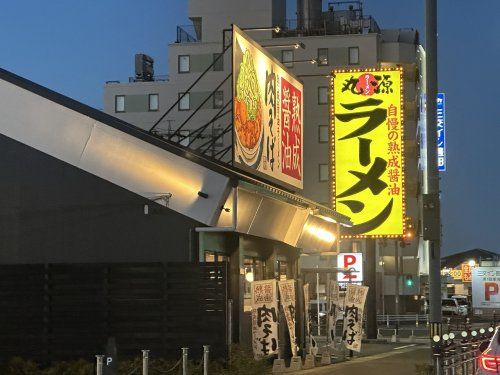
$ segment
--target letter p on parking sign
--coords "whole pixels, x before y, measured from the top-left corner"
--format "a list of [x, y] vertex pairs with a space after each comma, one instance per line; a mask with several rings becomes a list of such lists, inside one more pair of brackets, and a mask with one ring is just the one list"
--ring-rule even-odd
[[[337, 256], [337, 266], [339, 269], [337, 276], [337, 280], [340, 282], [359, 282], [363, 280], [363, 258], [362, 253], [339, 253]], [[345, 270], [347, 272], [342, 272], [341, 270]]]
[[499, 284], [496, 282], [488, 282], [484, 283], [484, 291], [485, 301], [490, 301], [492, 296], [497, 296], [499, 293]]

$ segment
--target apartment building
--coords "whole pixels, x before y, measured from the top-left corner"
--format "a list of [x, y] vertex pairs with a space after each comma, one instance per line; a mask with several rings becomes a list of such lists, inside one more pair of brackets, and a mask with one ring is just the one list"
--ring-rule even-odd
[[[336, 69], [354, 68], [358, 69], [401, 66], [404, 71], [404, 102], [407, 215], [416, 229], [412, 241], [377, 240], [377, 283], [380, 291], [378, 312], [396, 312], [396, 295], [403, 295], [397, 308], [398, 312], [420, 311], [419, 260], [426, 259], [425, 249], [418, 235], [420, 217], [418, 199], [422, 177], [418, 164], [420, 99], [422, 92], [421, 75], [424, 61], [417, 30], [408, 29], [381, 29], [374, 18], [363, 14], [362, 3], [355, 1], [350, 4], [332, 3], [325, 4], [320, 0], [297, 0], [297, 13], [290, 19], [286, 0], [253, 0], [251, 10], [243, 0], [188, 0], [188, 12], [192, 25], [177, 26], [177, 40], [169, 45], [168, 77], [155, 78], [154, 74], [144, 75], [144, 61], [139, 60], [135, 74], [128, 82], [109, 81], [104, 88], [104, 111], [137, 126], [221, 160], [229, 160], [232, 152], [226, 152], [232, 141], [231, 131], [232, 67], [230, 40], [231, 23], [242, 28], [303, 82], [304, 86], [304, 157], [303, 196], [326, 205], [331, 205], [329, 188], [331, 155], [330, 142], [329, 88], [331, 72]], [[316, 255], [301, 258], [302, 268], [336, 266], [335, 256]], [[340, 252], [365, 252], [365, 240], [341, 240]], [[414, 283], [404, 282], [410, 278]]]

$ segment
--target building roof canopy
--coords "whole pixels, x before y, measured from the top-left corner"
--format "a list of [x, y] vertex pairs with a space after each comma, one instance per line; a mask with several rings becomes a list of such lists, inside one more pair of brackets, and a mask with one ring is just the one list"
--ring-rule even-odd
[[[0, 133], [132, 192], [168, 207], [173, 210], [216, 230], [223, 228], [281, 241], [290, 245], [311, 250], [330, 251], [337, 236], [335, 223], [350, 225], [349, 219], [324, 206], [277, 188], [225, 165], [196, 154], [176, 144], [170, 143], [132, 125], [59, 94], [4, 70], [0, 70], [0, 105], [3, 115], [0, 121]], [[231, 215], [230, 226], [220, 227], [226, 212]]]

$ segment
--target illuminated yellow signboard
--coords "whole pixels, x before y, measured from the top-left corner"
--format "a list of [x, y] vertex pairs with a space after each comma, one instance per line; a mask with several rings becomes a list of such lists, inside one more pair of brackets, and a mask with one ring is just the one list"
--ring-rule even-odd
[[331, 82], [331, 133], [332, 151], [331, 174], [332, 204], [334, 209], [350, 218], [354, 225], [345, 232], [346, 236], [365, 237], [400, 237], [404, 234], [405, 222], [404, 148], [403, 99], [402, 68], [390, 69], [344, 70], [334, 72]]
[[462, 270], [452, 269], [449, 270], [449, 274], [453, 279], [457, 280], [461, 280], [462, 278]]
[[472, 280], [472, 268], [469, 264], [465, 263], [462, 263], [461, 265], [462, 277], [461, 277], [463, 282], [471, 282]]
[[237, 27], [233, 26], [233, 136], [234, 140], [233, 151], [234, 164], [247, 171], [288, 187], [294, 190], [303, 188], [303, 84], [288, 72], [286, 68], [267, 51]]

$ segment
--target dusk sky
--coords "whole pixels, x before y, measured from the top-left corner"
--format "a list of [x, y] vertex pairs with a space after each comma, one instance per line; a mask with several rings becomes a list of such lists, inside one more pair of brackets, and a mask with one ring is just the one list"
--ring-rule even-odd
[[[186, 0], [70, 0], [39, 1], [35, 0], [3, 2], [0, 14], [1, 67], [98, 109], [103, 107], [103, 87], [106, 80], [127, 80], [134, 72], [134, 53], [147, 53], [155, 59], [155, 75], [167, 74], [167, 45], [175, 40], [177, 24], [188, 24]], [[496, 230], [497, 211], [500, 207], [499, 143], [500, 133], [500, 97], [497, 92], [497, 77], [500, 64], [500, 44], [498, 37], [500, 0], [438, 0], [439, 6], [439, 90], [447, 94], [447, 171], [441, 174], [443, 238], [443, 255], [476, 248], [499, 252]], [[424, 41], [424, 0], [364, 0], [364, 13], [374, 17], [381, 28], [415, 28], [420, 31], [422, 45]], [[295, 10], [290, 8], [289, 13], [292, 18]]]

